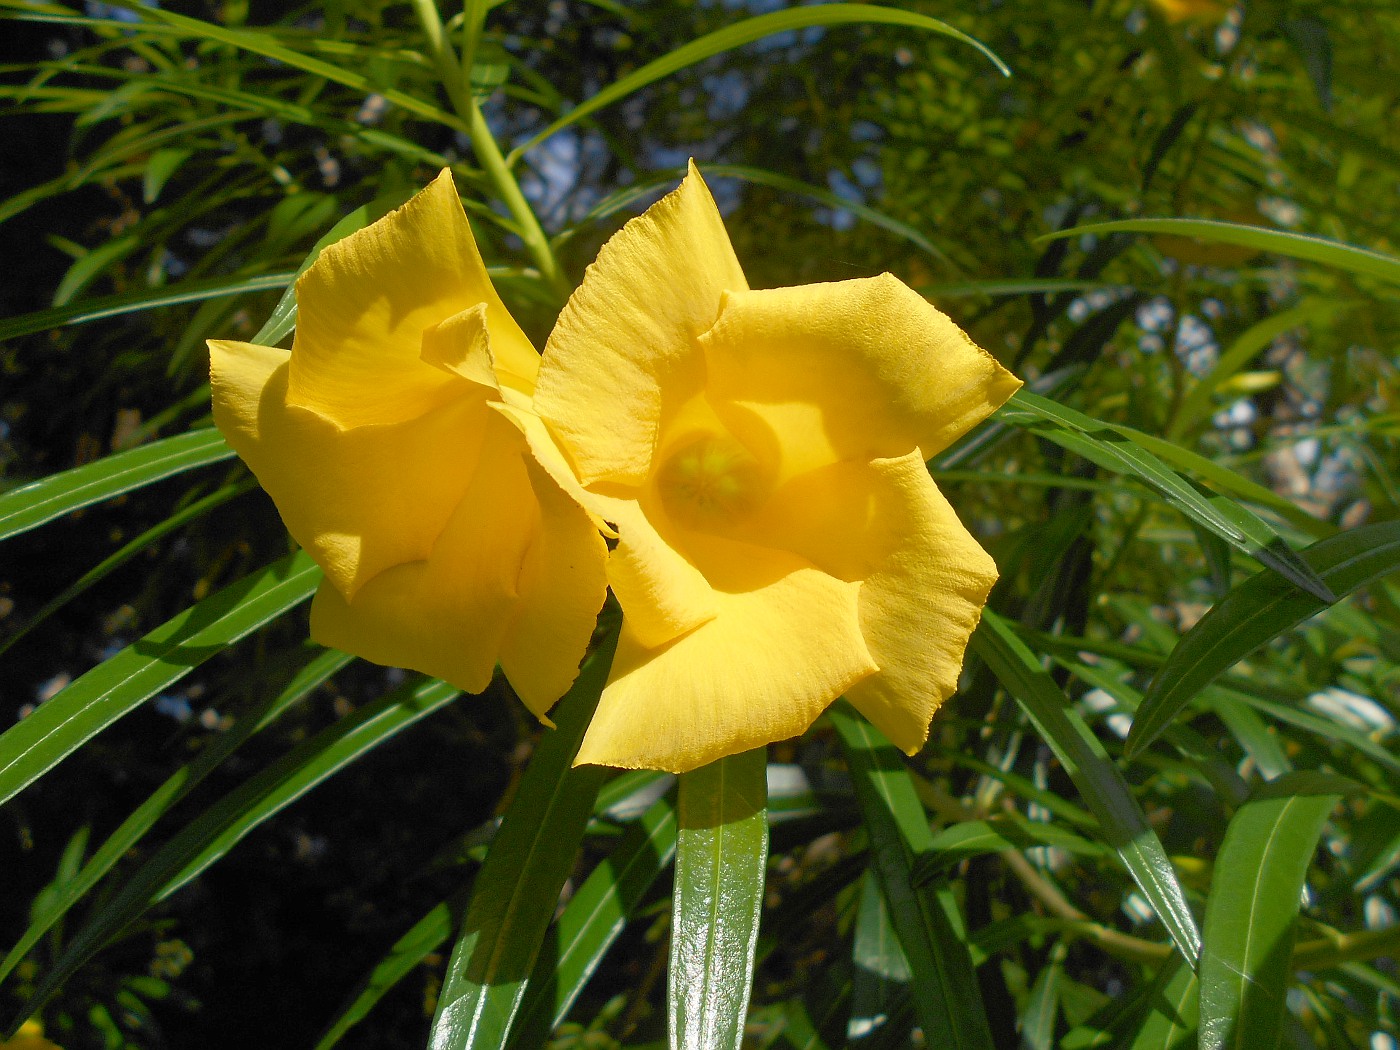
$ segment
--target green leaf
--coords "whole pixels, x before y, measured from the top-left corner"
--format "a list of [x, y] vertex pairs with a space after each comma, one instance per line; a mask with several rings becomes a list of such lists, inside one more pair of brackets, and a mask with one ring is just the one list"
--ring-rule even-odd
[[114, 831], [75, 876], [61, 887], [41, 916], [37, 916], [0, 966], [0, 983], [6, 978], [48, 930], [133, 848], [158, 820], [209, 775], [244, 742], [305, 697], [353, 658], [345, 654], [323, 649], [295, 674], [285, 688], [272, 694], [213, 741], [198, 757], [171, 776]]
[[[1313, 596], [1302, 592], [1271, 573], [1260, 573], [1239, 585], [1212, 608], [1184, 635], [1151, 681], [1126, 742], [1125, 753], [1134, 756], [1148, 747], [1192, 698], [1224, 672], [1255, 649], [1328, 606]], [[1365, 525], [1317, 543], [1301, 552], [1301, 557], [1331, 590], [1342, 596], [1400, 569], [1400, 521]]]
[[168, 286], [90, 299], [52, 309], [0, 319], [0, 341], [31, 333], [169, 306], [283, 288], [289, 284], [294, 275], [289, 273], [273, 273], [233, 280], [223, 279], [196, 282], [188, 281]]
[[153, 152], [148, 161], [143, 183], [143, 199], [146, 204], [153, 204], [159, 197], [164, 186], [180, 167], [195, 151], [189, 148], [164, 148]]
[[322, 573], [306, 554], [299, 552], [243, 579], [186, 610], [82, 676], [0, 737], [0, 805], [7, 801], [103, 729], [238, 640], [309, 598], [318, 586]]
[[29, 1016], [88, 959], [148, 909], [179, 889], [224, 855], [256, 827], [349, 764], [455, 699], [461, 691], [439, 681], [413, 682], [360, 709], [301, 744], [235, 790], [191, 822], [138, 869], [71, 940], [54, 966], [44, 973], [18, 1020]]
[[1196, 973], [1177, 955], [1167, 961], [1160, 976], [1165, 976], [1159, 994], [1151, 996], [1146, 1017], [1124, 1050], [1195, 1050], [1196, 1044], [1195, 1036], [1199, 1025], [1199, 980]]
[[914, 885], [922, 885], [965, 860], [973, 857], [1010, 850], [1022, 850], [1040, 847], [1053, 847], [1078, 856], [1102, 856], [1108, 852], [1104, 846], [1068, 831], [1055, 824], [1032, 821], [1013, 813], [984, 820], [963, 821], [946, 827], [933, 837], [928, 849], [919, 854], [913, 865], [912, 878]]
[[216, 429], [207, 428], [164, 439], [12, 489], [0, 496], [0, 540], [19, 534], [72, 511], [180, 473], [232, 458], [235, 454]]
[[270, 33], [253, 29], [231, 28], [182, 15], [165, 9], [147, 6], [134, 0], [112, 0], [113, 5], [141, 16], [143, 21], [161, 23], [183, 30], [193, 37], [214, 41], [269, 58], [293, 68], [367, 94], [378, 93], [391, 103], [409, 112], [459, 131], [469, 130], [459, 118], [411, 93], [379, 85], [368, 76], [301, 53], [278, 43]]
[[557, 728], [545, 732], [521, 780], [476, 881], [471, 902], [449, 962], [429, 1041], [430, 1050], [503, 1047], [507, 1042], [531, 972], [563, 886], [573, 868], [576, 851], [607, 770], [594, 766], [570, 768], [607, 678], [616, 644], [616, 633], [609, 633], [605, 642], [588, 657], [576, 682], [553, 713]]
[[522, 154], [564, 128], [658, 80], [712, 56], [754, 42], [772, 34], [815, 26], [850, 24], [880, 24], [904, 26], [944, 35], [974, 47], [989, 59], [1005, 75], [1011, 75], [1007, 66], [986, 46], [939, 20], [894, 8], [852, 3], [830, 3], [786, 9], [749, 18], [705, 35], [622, 77], [555, 121], [542, 131], [512, 151], [506, 161], [512, 166]]
[[1212, 394], [1224, 383], [1246, 366], [1277, 338], [1292, 329], [1306, 326], [1318, 320], [1331, 318], [1339, 309], [1336, 303], [1322, 299], [1309, 299], [1294, 308], [1265, 317], [1242, 333], [1221, 355], [1210, 371], [1199, 380], [1184, 399], [1172, 422], [1170, 436], [1177, 437], [1213, 411]]
[[679, 817], [668, 993], [669, 1037], [672, 1050], [740, 1050], [752, 982], [756, 941], [765, 888], [768, 835], [766, 807], [766, 749], [762, 748], [723, 758], [679, 776]]
[[468, 891], [464, 891], [437, 905], [394, 943], [388, 954], [377, 962], [360, 987], [315, 1046], [314, 1050], [327, 1050], [337, 1044], [347, 1032], [366, 1017], [383, 996], [450, 938], [459, 924], [466, 905]]
[[378, 197], [371, 203], [357, 207], [339, 220], [316, 242], [287, 282], [286, 290], [264, 324], [250, 341], [259, 345], [274, 346], [294, 329], [296, 314], [295, 280], [312, 265], [326, 247], [365, 227], [407, 199], [404, 193]]
[[1005, 620], [987, 610], [972, 638], [972, 647], [1031, 718], [1045, 742], [1051, 747], [1100, 823], [1105, 840], [1119, 853], [1133, 878], [1184, 957], [1194, 965], [1200, 950], [1200, 935], [1170, 861], [1116, 766], [1111, 762], [1101, 742], [1083, 722], [1065, 696]]
[[900, 1000], [908, 998], [909, 967], [891, 922], [878, 879], [873, 872], [867, 871], [862, 883], [852, 948], [854, 975], [852, 983], [851, 1012], [846, 1035], [852, 1045], [867, 1045], [890, 1024]]
[[1272, 1050], [1279, 1045], [1287, 1015], [1286, 1000], [1301, 892], [1326, 819], [1343, 795], [1329, 781], [1303, 775], [1288, 775], [1263, 785], [1232, 817], [1217, 857], [1207, 909], [1200, 969], [1200, 1050]]
[[1335, 601], [1335, 595], [1262, 519], [1225, 497], [1203, 495], [1146, 448], [1128, 428], [1105, 423], [1023, 389], [1018, 391], [998, 413], [998, 419], [1021, 426], [1110, 470], [1134, 475], [1158, 492], [1171, 505], [1237, 549], [1249, 555], [1304, 590], [1325, 601]]
[[184, 507], [132, 539], [85, 573], [28, 618], [21, 627], [0, 643], [1, 655], [56, 611], [114, 570], [145, 550], [159, 538], [202, 516], [222, 504], [256, 487], [255, 478], [246, 477]]
[[962, 919], [948, 896], [915, 889], [911, 879], [911, 857], [927, 850], [932, 842], [926, 816], [908, 772], [896, 750], [877, 729], [843, 702], [833, 705], [826, 714], [838, 733], [855, 785], [857, 799], [871, 843], [874, 869], [910, 970], [916, 1011], [929, 1045], [954, 1050], [990, 1050], [993, 1043], [970, 955], [963, 941]]
[[1021, 1050], [1053, 1050], [1055, 1029], [1059, 1011], [1059, 992], [1064, 979], [1064, 961], [1066, 954], [1064, 942], [1059, 940], [1052, 949], [1048, 961], [1037, 977], [1030, 991], [1020, 1022]]
[[1072, 1029], [1060, 1042], [1059, 1050], [1078, 1050], [1132, 1048], [1136, 1050], [1187, 1050], [1188, 1044], [1194, 1049], [1194, 1036], [1197, 1025], [1197, 977], [1179, 954], [1173, 953], [1159, 968], [1156, 974], [1128, 999], [1116, 998], [1086, 1022]]
[[670, 865], [677, 847], [677, 812], [670, 798], [662, 797], [625, 830], [612, 853], [593, 870], [563, 910], [534, 966], [511, 1044], [525, 1049], [545, 1045], [551, 1032], [567, 1017], [569, 1010], [659, 875]]
[[1122, 232], [1172, 235], [1241, 246], [1330, 266], [1347, 271], [1375, 277], [1393, 284], [1400, 284], [1400, 258], [1316, 236], [1213, 220], [1181, 218], [1142, 218], [1090, 224], [1053, 232], [1037, 238], [1037, 242], [1057, 239]]
[[59, 308], [65, 306], [70, 300], [100, 276], [103, 270], [139, 249], [141, 245], [140, 237], [133, 233], [112, 239], [85, 253], [74, 262], [65, 274], [53, 296], [52, 307]]

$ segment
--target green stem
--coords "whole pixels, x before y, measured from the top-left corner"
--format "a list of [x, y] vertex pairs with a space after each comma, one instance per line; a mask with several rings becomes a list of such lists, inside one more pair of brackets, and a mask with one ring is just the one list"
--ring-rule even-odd
[[1365, 961], [1393, 953], [1400, 945], [1400, 925], [1381, 929], [1326, 937], [1296, 944], [1293, 955], [1293, 965], [1295, 969], [1319, 970], [1339, 966], [1346, 962]]
[[[572, 289], [561, 269], [541, 225], [510, 170], [470, 88], [469, 69], [458, 59], [446, 34], [435, 0], [411, 0], [426, 39], [430, 54], [454, 110], [466, 123], [477, 160], [513, 218], [518, 232], [542, 277], [561, 299], [567, 298]], [[481, 28], [479, 22], [473, 24], [471, 15], [479, 7], [484, 17], [484, 5], [469, 4], [465, 45], [474, 52]]]
[[518, 225], [518, 231], [542, 276], [555, 292], [566, 298], [572, 289], [560, 268], [545, 234], [533, 210], [525, 198], [485, 120], [475, 99], [470, 98], [469, 111], [462, 114], [469, 124], [471, 140], [479, 162]]
[[447, 37], [435, 0], [412, 0], [414, 10], [427, 41], [430, 55], [448, 96], [459, 115], [466, 117], [459, 104], [462, 84], [462, 69]]

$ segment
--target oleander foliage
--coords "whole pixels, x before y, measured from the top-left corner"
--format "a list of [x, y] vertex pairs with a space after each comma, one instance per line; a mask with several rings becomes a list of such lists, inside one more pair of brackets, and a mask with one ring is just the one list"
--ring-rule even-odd
[[[1400, 24], [1376, 3], [1065, 0], [894, 5], [582, 0], [273, 4], [0, 1], [0, 31], [17, 53], [0, 71], [0, 245], [0, 1026], [38, 1015], [63, 1047], [636, 1047], [665, 1045], [783, 1047], [1395, 1047], [1400, 1013], [1400, 456], [1400, 126]], [[480, 698], [308, 643], [304, 607], [319, 577], [209, 421], [205, 337], [287, 340], [296, 320], [289, 282], [322, 246], [371, 221], [450, 165], [501, 293], [538, 343], [604, 237], [677, 179], [691, 155], [707, 173], [754, 287], [896, 272], [1027, 380], [1027, 390], [929, 468], [1002, 571], [955, 696], [912, 761], [841, 704], [796, 742], [682, 777], [568, 768], [616, 623], [605, 609], [596, 652], [548, 733], [534, 725], [500, 680]], [[708, 948], [671, 961], [672, 927]]]

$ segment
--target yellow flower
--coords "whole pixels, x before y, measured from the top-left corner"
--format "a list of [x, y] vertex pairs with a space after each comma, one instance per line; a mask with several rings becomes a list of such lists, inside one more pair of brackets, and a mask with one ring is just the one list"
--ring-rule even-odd
[[1229, 10], [1231, 5], [1223, 0], [1149, 0], [1169, 22], [1175, 23], [1185, 21], [1219, 21]]
[[967, 641], [996, 576], [995, 564], [966, 531], [929, 477], [924, 462], [1005, 402], [1020, 383], [942, 314], [893, 276], [750, 292], [712, 199], [694, 166], [680, 188], [623, 228], [605, 247], [564, 310], [546, 347], [534, 399], [541, 423], [528, 426], [536, 453], [568, 485], [566, 469], [579, 479], [578, 497], [618, 531], [607, 574], [625, 619], [612, 674], [576, 761], [682, 771], [804, 731], [823, 709], [842, 693], [898, 745], [911, 753], [923, 745], [934, 710], [954, 691]]
[[63, 1050], [58, 1045], [43, 1037], [41, 1024], [32, 1020], [24, 1023], [13, 1038], [0, 1044], [0, 1050]]
[[297, 283], [298, 322], [292, 351], [237, 342], [210, 341], [214, 420], [273, 498], [289, 531], [326, 572], [312, 605], [311, 632], [318, 641], [377, 662], [425, 671], [473, 693], [486, 688], [497, 661], [526, 705], [540, 717], [574, 680], [605, 593], [605, 546], [589, 516], [530, 457], [515, 417], [527, 413], [540, 359], [490, 284], [450, 175], [446, 171], [404, 207], [326, 249]]

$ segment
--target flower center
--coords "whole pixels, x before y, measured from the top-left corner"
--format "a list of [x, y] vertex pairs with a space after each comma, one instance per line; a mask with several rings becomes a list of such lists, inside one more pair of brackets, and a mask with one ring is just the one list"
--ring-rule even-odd
[[687, 527], [709, 530], [736, 523], [754, 512], [770, 493], [773, 484], [769, 474], [744, 446], [727, 435], [701, 433], [681, 441], [670, 451], [656, 476], [656, 486], [662, 505], [673, 520]]

